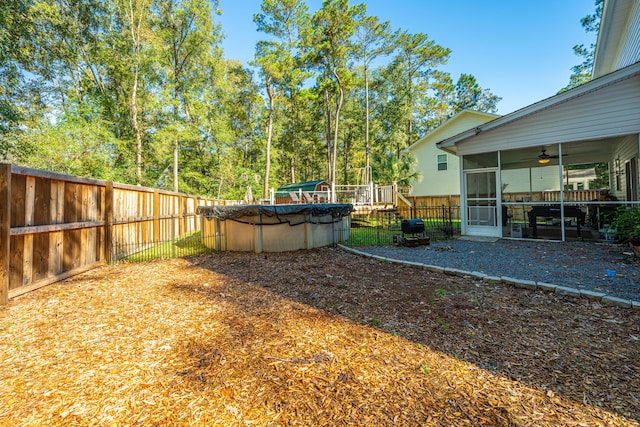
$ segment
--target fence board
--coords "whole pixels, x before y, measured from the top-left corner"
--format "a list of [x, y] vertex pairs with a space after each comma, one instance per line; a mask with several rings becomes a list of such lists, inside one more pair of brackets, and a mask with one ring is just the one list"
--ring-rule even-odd
[[35, 194], [35, 177], [29, 176], [26, 179], [24, 209], [25, 213], [24, 224], [25, 226], [29, 226], [34, 225], [34, 216]]
[[51, 217], [51, 180], [46, 178], [37, 178], [35, 181], [33, 210], [34, 221], [33, 224], [38, 225], [49, 224]]
[[10, 271], [9, 290], [23, 286], [23, 266], [24, 244], [24, 236], [12, 236], [10, 239]]
[[13, 175], [11, 179], [11, 227], [25, 226], [25, 209], [26, 176], [18, 175]]
[[49, 268], [48, 277], [56, 276], [63, 271], [62, 263], [63, 259], [63, 231], [55, 231], [48, 234], [50, 240], [49, 245], [49, 257], [48, 262]]
[[120, 256], [132, 254], [154, 245], [180, 237], [200, 228], [195, 212], [197, 204], [218, 204], [212, 199], [203, 199], [176, 193], [88, 178], [78, 177], [0, 163], [0, 304], [6, 304], [7, 299], [97, 266]]
[[4, 164], [0, 164], [0, 305], [6, 304], [8, 300], [10, 276], [10, 249], [11, 209], [11, 194], [12, 178], [10, 165]]
[[28, 285], [32, 282], [33, 268], [33, 235], [29, 234], [24, 236], [23, 243], [23, 256], [22, 261], [23, 265], [22, 280], [23, 278], [22, 285]]
[[48, 234], [45, 233], [33, 234], [33, 264], [32, 281], [36, 282], [40, 280], [45, 279], [49, 276], [49, 251], [50, 239]]

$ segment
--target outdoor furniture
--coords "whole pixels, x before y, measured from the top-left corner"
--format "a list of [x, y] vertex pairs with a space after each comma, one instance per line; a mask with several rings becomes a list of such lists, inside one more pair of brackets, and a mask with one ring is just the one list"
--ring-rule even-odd
[[299, 196], [298, 198], [298, 193], [294, 192], [289, 192], [289, 196], [292, 202], [298, 204], [301, 202]]
[[308, 192], [304, 191], [306, 192], [303, 192], [303, 197], [306, 203], [312, 204], [315, 203], [314, 197]]
[[[537, 217], [552, 218], [562, 218], [562, 215], [560, 207], [552, 206], [533, 206], [528, 213], [529, 226], [532, 227], [532, 233], [534, 238], [537, 237]], [[577, 227], [577, 236], [581, 238], [581, 226], [584, 226], [586, 214], [580, 208], [573, 206], [564, 206], [564, 218], [575, 218]]]

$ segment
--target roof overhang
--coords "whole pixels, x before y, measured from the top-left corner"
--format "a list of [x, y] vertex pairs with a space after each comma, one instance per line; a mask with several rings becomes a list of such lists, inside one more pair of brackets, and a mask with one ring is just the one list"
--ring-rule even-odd
[[[439, 134], [447, 135], [447, 129], [456, 123], [468, 117], [474, 117], [479, 118], [485, 123], [500, 117], [501, 115], [468, 109], [465, 109], [460, 111], [434, 129], [424, 135], [416, 141], [406, 148], [402, 150], [404, 153], [408, 153], [428, 140], [433, 141], [437, 139]], [[450, 150], [444, 150], [451, 152]]]
[[602, 16], [597, 41], [592, 74], [592, 78], [597, 78], [614, 71], [617, 64], [617, 58], [623, 43], [622, 42], [628, 28], [628, 21], [632, 15], [633, 8], [635, 0], [605, 0], [603, 7]]
[[439, 142], [435, 145], [439, 148], [452, 153], [456, 153], [456, 144], [470, 139], [481, 133], [484, 133], [520, 120], [524, 118], [587, 94], [596, 91], [605, 87], [640, 74], [640, 62], [639, 62], [606, 75], [567, 91], [558, 94], [491, 121], [483, 125], [477, 126], [459, 134]]

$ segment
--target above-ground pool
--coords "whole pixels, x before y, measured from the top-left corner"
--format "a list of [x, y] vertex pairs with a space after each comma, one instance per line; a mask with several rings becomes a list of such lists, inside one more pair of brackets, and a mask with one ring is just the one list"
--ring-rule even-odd
[[349, 238], [350, 229], [350, 214], [353, 208], [351, 204], [288, 204], [286, 205], [245, 205], [223, 206], [198, 206], [197, 212], [201, 217], [201, 230], [203, 243], [206, 247], [220, 251], [280, 252], [334, 245]]

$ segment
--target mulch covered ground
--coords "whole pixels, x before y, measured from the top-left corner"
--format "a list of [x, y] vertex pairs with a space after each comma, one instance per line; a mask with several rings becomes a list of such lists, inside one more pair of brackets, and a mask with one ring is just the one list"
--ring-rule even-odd
[[82, 425], [109, 426], [214, 426], [393, 426], [638, 426], [640, 418], [640, 311], [609, 307], [590, 301], [480, 283], [476, 280], [438, 274], [373, 260], [329, 248], [280, 254], [215, 254], [188, 259], [108, 266], [19, 297], [0, 309], [0, 426]]

